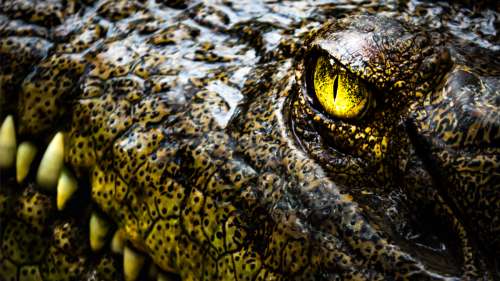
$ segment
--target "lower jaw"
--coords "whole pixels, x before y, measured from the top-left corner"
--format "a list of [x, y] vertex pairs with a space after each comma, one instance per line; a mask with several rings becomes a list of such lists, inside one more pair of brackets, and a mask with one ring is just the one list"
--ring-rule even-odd
[[141, 280], [180, 280], [178, 276], [163, 271], [127, 239], [123, 229], [119, 228], [100, 211], [91, 201], [89, 182], [85, 178], [77, 179], [71, 169], [64, 164], [64, 133], [56, 133], [45, 149], [31, 141], [17, 139], [15, 122], [13, 116], [7, 116], [2, 122], [0, 129], [0, 239], [1, 246], [0, 257], [0, 277], [12, 280], [26, 276], [34, 278], [73, 280], [124, 280], [128, 281]]

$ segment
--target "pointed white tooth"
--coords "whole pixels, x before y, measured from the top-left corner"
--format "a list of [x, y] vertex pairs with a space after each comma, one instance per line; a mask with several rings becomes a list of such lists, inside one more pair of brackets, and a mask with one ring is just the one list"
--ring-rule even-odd
[[126, 246], [125, 245], [123, 258], [123, 264], [125, 280], [128, 281], [133, 281], [137, 280], [137, 276], [138, 277], [143, 265], [145, 259], [143, 255]]
[[35, 157], [37, 152], [37, 149], [35, 145], [29, 142], [22, 142], [19, 146], [17, 150], [16, 163], [16, 179], [19, 184], [25, 179], [29, 172], [31, 164]]
[[4, 120], [0, 128], [0, 168], [11, 168], [14, 164], [16, 153], [16, 135], [14, 121], [13, 117], [9, 114]]
[[58, 210], [63, 210], [66, 204], [77, 189], [78, 185], [77, 181], [71, 172], [67, 168], [63, 168], [61, 172], [58, 180], [57, 189], [57, 206]]
[[44, 188], [49, 189], [53, 189], [56, 185], [58, 181], [60, 172], [63, 166], [64, 158], [64, 137], [62, 132], [58, 132], [53, 138], [49, 144], [43, 156], [38, 169], [37, 176], [37, 181], [38, 185]]
[[111, 243], [111, 248], [112, 252], [119, 254], [123, 253], [124, 246], [125, 242], [125, 234], [124, 230], [120, 228], [114, 234]]
[[90, 230], [89, 237], [90, 235], [90, 246], [93, 251], [98, 251], [103, 248], [105, 244], [107, 235], [109, 231], [110, 227], [109, 223], [95, 212], [91, 214], [89, 230]]

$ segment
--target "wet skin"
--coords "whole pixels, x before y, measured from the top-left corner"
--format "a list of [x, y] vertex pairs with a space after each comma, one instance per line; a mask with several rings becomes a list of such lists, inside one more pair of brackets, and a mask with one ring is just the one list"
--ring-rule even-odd
[[[17, 184], [13, 168], [3, 169], [0, 193], [0, 280], [115, 280], [123, 278], [121, 256], [108, 250], [114, 233], [119, 233], [129, 249], [147, 257], [147, 261], [170, 278], [186, 280], [493, 280], [499, 277], [498, 255], [500, 251], [499, 80], [498, 42], [484, 30], [474, 35], [454, 28], [452, 20], [431, 17], [437, 6], [455, 15], [465, 11], [447, 4], [388, 7], [368, 3], [358, 6], [277, 3], [247, 5], [231, 3], [217, 5], [123, 1], [49, 2], [7, 1], [0, 6], [1, 116], [14, 115], [18, 142], [32, 141], [39, 150], [28, 178]], [[56, 132], [64, 132], [64, 166], [78, 179], [78, 189], [62, 212], [57, 209], [54, 187], [45, 188], [34, 179], [44, 151]], [[91, 213], [104, 219], [103, 248], [92, 251], [88, 236]], [[478, 6], [475, 16], [486, 18], [494, 11]], [[139, 278], [148, 278], [145, 269]], [[354, 105], [346, 111], [345, 103]]]

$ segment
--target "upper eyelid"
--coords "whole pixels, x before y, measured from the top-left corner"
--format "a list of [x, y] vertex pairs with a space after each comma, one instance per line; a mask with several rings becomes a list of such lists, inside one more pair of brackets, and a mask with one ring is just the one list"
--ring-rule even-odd
[[333, 68], [334, 66], [337, 71], [341, 71], [349, 75], [352, 75], [358, 78], [362, 81], [366, 81], [360, 77], [355, 73], [349, 70], [347, 66], [343, 64], [337, 59], [325, 50], [321, 48], [322, 47], [316, 45], [311, 48], [307, 53], [305, 62], [309, 65], [307, 66], [306, 67], [306, 71], [312, 67], [320, 56], [328, 56], [328, 61]]
[[[336, 71], [340, 71], [345, 74], [353, 77], [357, 78], [360, 83], [362, 83], [365, 88], [370, 91], [371, 94], [374, 98], [380, 95], [376, 94], [385, 90], [378, 87], [372, 82], [362, 77], [358, 74], [352, 71], [345, 65], [340, 62], [340, 61], [318, 45], [313, 45], [307, 52], [305, 58], [302, 62], [305, 64], [304, 71], [307, 72], [305, 76], [309, 76], [307, 73], [314, 72], [314, 68], [316, 64], [317, 59], [321, 56], [328, 56], [328, 62], [334, 67]], [[308, 83], [307, 78], [305, 82], [306, 88], [310, 87], [306, 84]]]

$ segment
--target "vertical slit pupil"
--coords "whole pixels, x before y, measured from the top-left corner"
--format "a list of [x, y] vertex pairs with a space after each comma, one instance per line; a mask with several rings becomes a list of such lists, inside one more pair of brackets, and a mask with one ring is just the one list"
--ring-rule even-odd
[[333, 88], [334, 100], [335, 102], [337, 94], [338, 86], [338, 75], [336, 75], [335, 78]]

